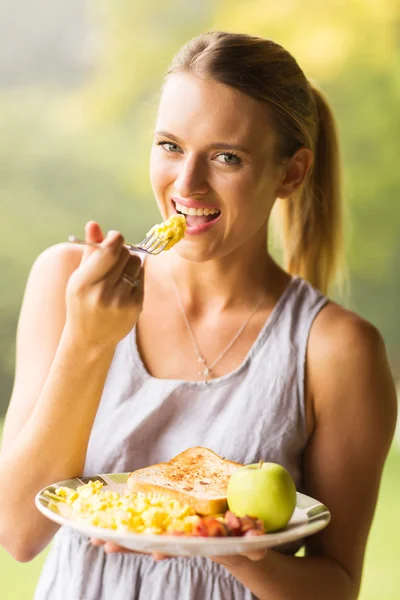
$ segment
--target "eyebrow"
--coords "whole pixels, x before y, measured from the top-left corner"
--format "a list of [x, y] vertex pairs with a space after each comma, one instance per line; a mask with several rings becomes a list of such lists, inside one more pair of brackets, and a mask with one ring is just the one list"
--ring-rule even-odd
[[[207, 146], [211, 149], [224, 149], [239, 150], [247, 154], [252, 154], [249, 150], [243, 146], [239, 145], [220, 142], [216, 142]], [[164, 130], [155, 130], [155, 135], [165, 136], [173, 140], [182, 145], [182, 141], [176, 136]]]

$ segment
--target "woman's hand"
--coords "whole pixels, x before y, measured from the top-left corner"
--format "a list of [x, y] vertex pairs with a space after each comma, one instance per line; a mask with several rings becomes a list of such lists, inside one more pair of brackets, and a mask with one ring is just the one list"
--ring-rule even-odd
[[[227, 568], [239, 566], [248, 560], [256, 562], [264, 558], [266, 554], [267, 550], [266, 549], [237, 555], [223, 556], [218, 556], [210, 557], [211, 560], [226, 567]], [[103, 546], [105, 552], [109, 554], [121, 552], [123, 553], [146, 554], [151, 554], [149, 553], [141, 553], [133, 551], [119, 545], [96, 538], [91, 538], [92, 545], [97, 546]], [[156, 552], [152, 554], [154, 560], [159, 561], [169, 558], [172, 558], [172, 556]]]
[[[125, 553], [142, 554], [151, 555], [149, 553], [141, 552], [137, 552], [126, 548], [111, 542], [95, 538], [91, 538], [91, 542], [93, 546], [103, 546], [104, 550], [107, 554], [118, 553]], [[156, 552], [155, 552], [151, 554], [154, 560], [159, 561], [163, 560], [167, 558], [171, 558], [171, 556]]]
[[210, 557], [211, 560], [228, 568], [240, 566], [249, 560], [255, 562], [262, 560], [266, 555], [268, 549], [263, 549], [255, 551], [236, 555], [222, 556], [216, 556]]
[[[142, 309], [144, 276], [140, 258], [131, 254], [124, 246], [124, 238], [119, 232], [110, 231], [105, 239], [98, 224], [90, 221], [85, 227], [86, 241], [100, 244], [99, 248], [85, 246], [81, 263], [69, 280], [66, 292], [66, 305], [67, 309], [66, 330], [76, 338], [92, 345], [114, 346], [126, 336], [136, 323]], [[137, 280], [137, 286], [133, 287], [130, 283], [121, 278], [123, 274], [133, 281]]]

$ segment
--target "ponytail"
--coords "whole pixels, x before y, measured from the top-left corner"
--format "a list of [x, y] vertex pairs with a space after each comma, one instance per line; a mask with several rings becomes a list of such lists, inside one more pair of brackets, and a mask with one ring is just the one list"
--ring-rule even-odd
[[338, 139], [335, 121], [329, 105], [322, 92], [310, 82], [311, 89], [315, 104], [317, 115], [316, 139], [314, 145], [314, 164], [302, 188], [287, 200], [280, 199], [279, 213], [285, 266], [289, 273], [299, 275], [310, 282], [313, 286], [325, 293], [335, 279], [339, 280], [343, 269], [343, 247], [341, 181]]

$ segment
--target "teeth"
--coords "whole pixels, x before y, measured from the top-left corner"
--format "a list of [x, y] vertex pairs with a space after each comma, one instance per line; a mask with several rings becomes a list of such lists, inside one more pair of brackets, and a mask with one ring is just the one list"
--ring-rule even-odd
[[178, 203], [176, 203], [176, 208], [179, 212], [187, 215], [198, 216], [218, 214], [221, 212], [218, 209], [214, 208], [203, 208], [205, 209], [197, 208], [189, 208]]

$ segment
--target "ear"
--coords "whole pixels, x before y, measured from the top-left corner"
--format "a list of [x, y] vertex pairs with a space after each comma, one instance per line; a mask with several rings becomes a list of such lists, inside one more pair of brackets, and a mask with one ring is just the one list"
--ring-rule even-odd
[[288, 198], [302, 185], [313, 162], [313, 154], [311, 150], [306, 148], [300, 148], [295, 154], [284, 163], [282, 170], [282, 176], [276, 190], [276, 198]]

